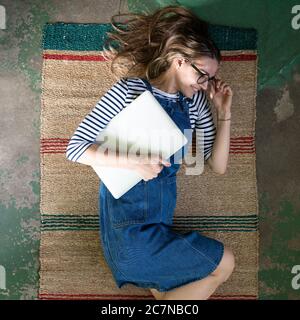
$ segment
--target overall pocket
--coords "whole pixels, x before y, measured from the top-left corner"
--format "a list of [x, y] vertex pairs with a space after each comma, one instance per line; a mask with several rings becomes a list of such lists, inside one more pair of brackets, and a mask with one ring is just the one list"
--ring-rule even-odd
[[108, 201], [108, 206], [109, 216], [113, 227], [117, 228], [135, 224], [145, 223], [147, 216], [147, 207], [148, 201], [147, 186], [145, 181], [141, 179], [141, 181], [127, 192], [121, 197], [119, 199], [115, 199], [111, 194]]

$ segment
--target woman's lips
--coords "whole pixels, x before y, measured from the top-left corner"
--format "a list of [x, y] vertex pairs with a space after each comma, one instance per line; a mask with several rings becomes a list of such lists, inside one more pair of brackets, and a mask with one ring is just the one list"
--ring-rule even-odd
[[192, 86], [194, 92], [198, 92], [198, 89], [197, 89]]

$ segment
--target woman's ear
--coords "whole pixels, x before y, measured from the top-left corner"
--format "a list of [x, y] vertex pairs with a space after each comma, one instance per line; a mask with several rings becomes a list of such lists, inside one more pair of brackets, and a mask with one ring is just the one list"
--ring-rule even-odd
[[183, 62], [182, 59], [178, 59], [177, 66], [177, 68], [180, 68]]
[[182, 66], [184, 62], [184, 58], [182, 57], [177, 57], [173, 60], [175, 63], [176, 69], [178, 69]]

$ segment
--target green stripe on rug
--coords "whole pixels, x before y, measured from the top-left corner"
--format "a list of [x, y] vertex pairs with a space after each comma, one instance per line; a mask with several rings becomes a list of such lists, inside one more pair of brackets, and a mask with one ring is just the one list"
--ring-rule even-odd
[[[182, 216], [178, 218], [174, 217], [174, 224], [172, 228], [179, 231], [189, 230], [210, 231], [257, 231], [258, 219], [258, 215], [250, 215], [246, 216], [234, 216], [239, 218], [232, 219], [232, 216], [202, 216], [186, 217]], [[99, 230], [99, 218], [95, 215], [82, 216], [62, 215], [42, 215], [42, 231], [49, 231], [94, 230]]]
[[[43, 34], [43, 49], [48, 50], [63, 50], [86, 51], [94, 51], [103, 50], [103, 47], [107, 38], [106, 32], [110, 32], [114, 30], [109, 23], [103, 24], [88, 24], [56, 23], [44, 25]], [[209, 30], [210, 35], [220, 50], [256, 50], [257, 46], [257, 30], [250, 28], [241, 28], [226, 26], [210, 25]]]

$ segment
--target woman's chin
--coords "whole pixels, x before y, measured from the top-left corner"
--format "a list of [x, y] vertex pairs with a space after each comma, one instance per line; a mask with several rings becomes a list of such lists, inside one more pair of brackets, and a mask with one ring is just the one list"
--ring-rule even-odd
[[190, 99], [199, 91], [197, 90], [191, 86], [189, 87], [187, 87], [184, 91], [180, 91], [184, 94], [184, 96]]
[[192, 87], [191, 86], [187, 96], [189, 98], [191, 98], [199, 91], [197, 90]]

